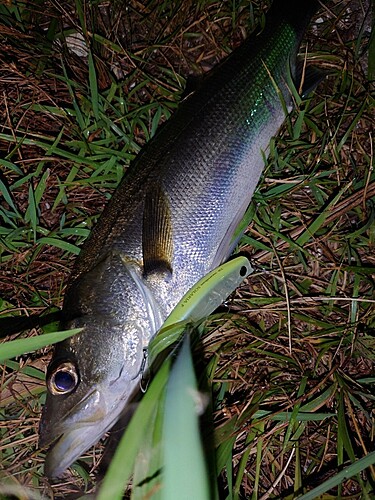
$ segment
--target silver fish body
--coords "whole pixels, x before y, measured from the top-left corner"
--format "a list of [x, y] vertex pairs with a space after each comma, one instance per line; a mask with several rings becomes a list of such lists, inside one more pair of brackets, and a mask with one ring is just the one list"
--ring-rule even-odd
[[295, 73], [295, 57], [304, 31], [316, 6], [316, 1], [307, 1], [302, 14], [298, 10], [299, 1], [276, 1], [264, 30], [260, 35], [249, 39], [220, 65], [191, 97], [182, 102], [178, 110], [139, 154], [113, 196], [77, 260], [66, 294], [63, 308], [65, 328], [83, 327], [83, 332], [57, 345], [47, 376], [48, 393], [40, 428], [40, 446], [52, 445], [46, 457], [46, 475], [54, 477], [58, 476], [113, 425], [139, 386], [145, 351], [150, 340], [183, 295], [201, 278], [228, 257], [233, 247], [233, 234], [251, 200], [264, 166], [264, 155], [271, 139], [278, 131], [285, 118], [285, 112], [279, 95], [291, 110], [291, 96], [286, 84], [288, 72]]

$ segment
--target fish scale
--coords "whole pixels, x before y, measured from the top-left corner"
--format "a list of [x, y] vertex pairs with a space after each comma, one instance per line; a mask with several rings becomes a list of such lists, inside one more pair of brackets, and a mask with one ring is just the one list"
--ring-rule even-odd
[[47, 397], [40, 425], [40, 446], [51, 446], [46, 458], [46, 475], [54, 477], [58, 476], [113, 425], [139, 388], [144, 350], [167, 316], [186, 292], [200, 279], [229, 256], [234, 244], [233, 235], [249, 204], [264, 167], [264, 157], [270, 141], [286, 118], [280, 94], [289, 110], [292, 103], [286, 83], [289, 73], [295, 76], [295, 57], [304, 31], [317, 4], [311, 0], [305, 2], [301, 14], [301, 2], [276, 0], [267, 18], [266, 27], [260, 35], [251, 37], [212, 72], [192, 95], [183, 101], [174, 116], [162, 126], [133, 162], [84, 246], [76, 262], [66, 290], [63, 309], [63, 328], [83, 327], [79, 334], [57, 345], [47, 375]]

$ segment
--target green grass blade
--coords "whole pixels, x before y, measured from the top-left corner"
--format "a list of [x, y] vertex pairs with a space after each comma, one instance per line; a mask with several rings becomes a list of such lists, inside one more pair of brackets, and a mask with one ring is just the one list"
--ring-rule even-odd
[[8, 204], [14, 211], [17, 216], [17, 217], [21, 217], [13, 202], [13, 200], [11, 194], [5, 185], [0, 178], [0, 192], [3, 197]]
[[44, 371], [42, 371], [31, 366], [25, 365], [21, 366], [18, 362], [8, 359], [4, 364], [8, 367], [15, 371], [18, 371], [35, 379], [38, 379], [44, 381], [45, 379], [45, 375]]
[[261, 437], [257, 437], [264, 432], [264, 422], [256, 423], [248, 433], [246, 439], [246, 444], [247, 448], [242, 456], [238, 466], [237, 472], [235, 480], [234, 491], [234, 499], [236, 500], [240, 499], [240, 490], [244, 475], [246, 470], [246, 466], [251, 452], [253, 451], [255, 443], [256, 441], [257, 459], [257, 463], [255, 480], [254, 485], [254, 491], [252, 497], [252, 499], [256, 500], [259, 483], [259, 475], [261, 462], [262, 452], [262, 443], [263, 441]]
[[306, 230], [300, 235], [296, 241], [296, 244], [302, 247], [308, 242], [311, 237], [315, 235], [315, 234], [324, 224], [326, 220], [330, 214], [330, 209], [335, 206], [335, 205], [345, 192], [349, 189], [350, 185], [346, 184], [334, 198], [330, 201], [322, 212], [314, 219]]
[[89, 50], [88, 58], [89, 72], [89, 80], [91, 97], [91, 101], [94, 117], [98, 122], [100, 118], [99, 113], [99, 104], [98, 85], [96, 73], [93, 56], [91, 50]]
[[333, 477], [329, 479], [317, 487], [302, 496], [298, 497], [298, 500], [314, 500], [318, 498], [326, 492], [339, 485], [346, 480], [358, 474], [375, 463], [375, 450], [362, 458], [353, 463], [349, 466], [345, 468]]
[[123, 497], [123, 493], [132, 472], [135, 461], [150, 421], [165, 387], [170, 369], [170, 360], [167, 359], [162, 366], [149, 386], [146, 393], [140, 402], [118, 446], [107, 473], [99, 490], [97, 500], [119, 500]]
[[0, 158], [0, 165], [2, 165], [7, 168], [8, 168], [12, 171], [13, 171], [17, 174], [22, 176], [23, 174], [22, 170], [15, 164], [3, 158]]
[[372, 26], [369, 44], [368, 55], [368, 80], [372, 82], [375, 81], [375, 0], [372, 0], [371, 10], [372, 20]]
[[143, 442], [135, 462], [133, 478], [133, 485], [131, 495], [131, 500], [143, 500], [151, 495], [153, 500], [163, 500], [161, 484], [162, 460], [163, 443], [162, 438], [162, 434], [165, 402], [164, 393], [160, 399], [160, 403], [156, 406], [154, 415], [151, 418], [150, 424], [146, 429], [144, 435]]
[[34, 337], [19, 339], [8, 341], [0, 345], [0, 362], [22, 355], [26, 353], [34, 351], [55, 343], [62, 341], [81, 331], [81, 328], [55, 332]]
[[80, 252], [80, 248], [73, 244], [56, 238], [50, 237], [41, 237], [35, 242], [41, 245], [43, 244], [50, 245], [54, 246], [61, 249], [73, 254], [78, 255]]
[[167, 386], [163, 437], [164, 451], [164, 487], [163, 500], [174, 500], [178, 498], [182, 500], [207, 500], [211, 498], [207, 472], [199, 428], [199, 413], [203, 410], [200, 408], [202, 397], [198, 392], [189, 343], [189, 336], [185, 334], [185, 339], [172, 369]]

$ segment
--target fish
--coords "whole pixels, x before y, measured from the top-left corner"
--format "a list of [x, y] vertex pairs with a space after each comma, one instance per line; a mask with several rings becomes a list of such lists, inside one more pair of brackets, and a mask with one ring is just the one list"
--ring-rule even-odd
[[234, 233], [246, 211], [263, 171], [270, 141], [278, 132], [292, 106], [288, 77], [298, 80], [297, 53], [304, 33], [318, 5], [316, 0], [297, 0], [274, 0], [261, 33], [250, 37], [206, 76], [195, 91], [181, 102], [173, 116], [162, 125], [133, 161], [84, 245], [76, 261], [64, 295], [62, 329], [81, 328], [80, 333], [56, 345], [46, 376], [47, 394], [41, 417], [39, 447], [48, 448], [45, 461], [45, 474], [51, 478], [60, 477], [68, 467], [103, 436], [116, 422], [138, 392], [147, 360], [147, 346], [180, 299], [199, 280], [229, 257], [236, 243]]

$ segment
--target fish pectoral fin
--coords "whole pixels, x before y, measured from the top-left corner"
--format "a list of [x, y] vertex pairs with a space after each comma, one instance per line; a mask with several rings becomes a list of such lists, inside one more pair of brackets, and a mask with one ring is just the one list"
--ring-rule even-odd
[[146, 195], [145, 200], [143, 216], [142, 244], [143, 254], [143, 268], [145, 276], [155, 273], [172, 274], [173, 239], [172, 224], [169, 201], [160, 183], [153, 183]]

